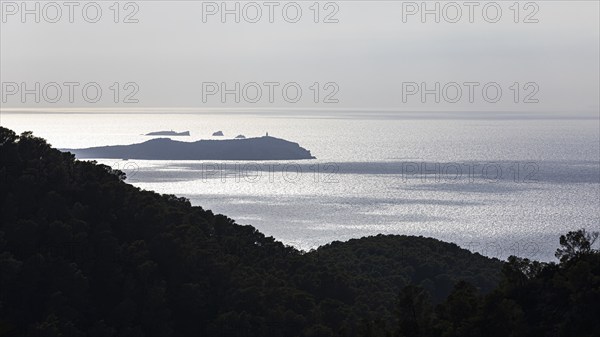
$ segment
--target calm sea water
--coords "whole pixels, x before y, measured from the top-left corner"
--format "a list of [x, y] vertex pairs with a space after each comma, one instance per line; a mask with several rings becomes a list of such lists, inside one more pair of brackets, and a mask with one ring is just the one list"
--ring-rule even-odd
[[233, 217], [239, 224], [249, 224], [285, 243], [307, 250], [329, 242], [383, 233], [428, 236], [452, 242], [489, 256], [501, 258], [517, 255], [550, 261], [558, 244], [558, 236], [566, 231], [584, 227], [590, 230], [600, 230], [600, 125], [598, 119], [521, 119], [501, 118], [413, 119], [406, 115], [327, 117], [278, 115], [142, 114], [31, 114], [2, 112], [0, 124], [19, 132], [30, 130], [60, 149], [115, 144], [128, 144], [148, 140], [144, 133], [161, 130], [191, 131], [191, 137], [176, 138], [187, 141], [211, 138], [212, 132], [222, 130], [227, 138], [242, 134], [251, 137], [265, 134], [293, 141], [310, 150], [318, 159], [309, 161], [253, 162], [161, 161], [123, 160], [119, 158], [97, 161], [124, 170], [128, 175], [128, 182], [145, 189], [188, 197], [193, 204]]

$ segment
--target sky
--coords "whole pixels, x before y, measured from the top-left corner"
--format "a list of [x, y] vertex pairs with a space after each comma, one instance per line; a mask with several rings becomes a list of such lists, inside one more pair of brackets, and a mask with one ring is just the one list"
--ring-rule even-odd
[[[460, 2], [427, 2], [423, 9], [420, 2], [366, 1], [226, 2], [224, 9], [220, 2], [178, 1], [144, 1], [120, 2], [116, 8], [113, 1], [77, 2], [71, 8], [57, 3], [28, 1], [25, 8], [18, 2], [1, 0], [0, 73], [2, 85], [2, 111], [25, 109], [41, 110], [148, 109], [175, 109], [202, 110], [234, 108], [239, 109], [309, 110], [470, 111], [479, 112], [508, 111], [597, 115], [599, 110], [599, 44], [600, 38], [599, 1], [546, 1], [520, 2], [515, 6], [513, 1], [476, 2], [472, 8]], [[438, 5], [439, 23], [434, 12], [421, 16], [424, 11]], [[233, 9], [238, 5], [239, 23]], [[38, 4], [39, 23], [34, 13]]]

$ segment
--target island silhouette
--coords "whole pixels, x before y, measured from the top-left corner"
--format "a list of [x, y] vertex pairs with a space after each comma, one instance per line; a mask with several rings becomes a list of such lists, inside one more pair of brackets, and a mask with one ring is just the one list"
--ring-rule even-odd
[[169, 131], [159, 131], [151, 132], [144, 135], [148, 136], [190, 136], [190, 132], [188, 131], [178, 132], [171, 130]]
[[60, 149], [65, 152], [72, 152], [78, 159], [91, 158], [119, 158], [153, 160], [288, 160], [315, 159], [308, 150], [302, 148], [299, 144], [282, 139], [269, 136], [263, 136], [254, 138], [217, 140], [201, 140], [193, 142], [187, 142], [177, 141], [166, 138], [156, 138], [140, 143], [125, 145], [119, 145], [95, 147], [76, 149]]

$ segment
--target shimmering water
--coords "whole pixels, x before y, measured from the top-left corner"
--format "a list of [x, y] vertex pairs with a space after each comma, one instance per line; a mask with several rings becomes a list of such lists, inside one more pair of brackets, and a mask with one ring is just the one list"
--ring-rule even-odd
[[538, 119], [490, 118], [416, 119], [408, 115], [366, 115], [317, 117], [313, 115], [219, 114], [22, 114], [2, 112], [0, 123], [18, 132], [31, 130], [59, 149], [114, 144], [127, 144], [150, 139], [140, 134], [160, 130], [191, 131], [191, 136], [177, 139], [192, 140], [211, 138], [212, 131], [222, 130], [228, 138], [242, 133], [248, 137], [263, 135], [266, 131], [273, 136], [293, 141], [310, 150], [319, 159], [293, 162], [238, 162], [103, 160], [98, 161], [126, 171], [129, 182], [142, 188], [187, 197], [195, 204], [232, 217], [240, 224], [249, 224], [285, 243], [304, 249], [310, 249], [329, 242], [383, 233], [422, 235], [454, 242], [487, 255], [502, 258], [512, 254], [546, 260], [552, 259], [561, 233], [583, 227], [592, 230], [600, 230], [600, 125], [598, 119]]

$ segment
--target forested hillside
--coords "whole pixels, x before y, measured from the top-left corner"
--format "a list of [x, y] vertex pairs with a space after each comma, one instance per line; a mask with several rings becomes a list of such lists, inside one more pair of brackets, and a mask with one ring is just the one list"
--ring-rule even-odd
[[455, 245], [428, 238], [403, 236], [379, 236], [332, 243], [310, 252], [302, 252], [263, 235], [251, 226], [239, 226], [231, 219], [191, 205], [186, 199], [142, 190], [124, 182], [124, 174], [103, 165], [74, 159], [73, 155], [52, 148], [43, 140], [27, 132], [19, 136], [10, 130], [0, 127], [0, 336], [403, 336], [599, 336], [600, 326], [596, 318], [600, 296], [600, 263], [597, 251], [591, 248], [594, 235], [581, 231], [562, 238], [561, 263], [549, 265], [513, 258], [507, 263], [473, 254]]

